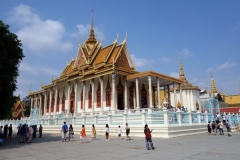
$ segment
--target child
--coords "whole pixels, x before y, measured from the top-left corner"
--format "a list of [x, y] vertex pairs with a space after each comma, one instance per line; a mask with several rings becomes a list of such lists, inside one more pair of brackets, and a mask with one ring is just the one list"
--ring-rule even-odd
[[211, 125], [209, 120], [207, 127], [208, 127], [208, 135], [211, 134]]
[[108, 124], [106, 124], [105, 133], [106, 137], [106, 141], [110, 141], [109, 136], [109, 128]]
[[227, 119], [226, 128], [228, 132], [228, 136], [232, 136], [230, 134], [231, 130], [231, 126], [228, 120]]
[[97, 140], [96, 139], [96, 132], [94, 124], [92, 126], [92, 138], [90, 138], [90, 140], [93, 139]]
[[119, 125], [118, 132], [118, 140], [120, 139], [124, 140], [123, 139], [121, 136], [122, 131]]

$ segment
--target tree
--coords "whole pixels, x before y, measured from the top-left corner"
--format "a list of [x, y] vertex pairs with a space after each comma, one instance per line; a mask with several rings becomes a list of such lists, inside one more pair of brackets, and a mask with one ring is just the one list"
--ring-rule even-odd
[[21, 42], [15, 34], [10, 32], [9, 29], [9, 25], [5, 24], [0, 20], [0, 119], [9, 118], [11, 117], [11, 110], [14, 103], [17, 99], [17, 97], [13, 95], [13, 93], [17, 88], [17, 78], [19, 74], [19, 72], [18, 68], [21, 61], [24, 57], [22, 46]]

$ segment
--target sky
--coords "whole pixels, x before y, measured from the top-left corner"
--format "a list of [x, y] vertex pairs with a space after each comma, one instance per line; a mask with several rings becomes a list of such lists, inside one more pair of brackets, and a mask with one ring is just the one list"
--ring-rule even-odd
[[123, 0], [119, 1], [105, 0], [100, 1], [96, 0], [61, 1], [57, 0], [45, 1], [34, 1], [30, 0], [18, 1], [0, 0], [0, 19], [5, 23], [10, 25], [10, 31], [16, 34], [23, 44], [23, 50], [25, 57], [22, 61], [19, 67], [18, 88], [14, 94], [23, 97], [27, 96], [29, 89], [33, 92], [41, 89], [41, 84], [47, 85], [51, 83], [52, 78], [59, 77], [66, 66], [77, 55], [78, 44], [86, 40], [89, 34], [91, 19], [94, 18], [94, 24], [95, 36], [103, 41], [103, 47], [112, 43], [118, 35], [118, 43], [121, 43], [127, 35], [127, 44], [129, 51], [138, 71], [144, 71], [151, 70], [178, 78], [180, 58], [182, 60], [184, 72], [188, 81], [194, 85], [198, 86], [202, 89], [211, 88], [211, 72], [212, 72], [217, 90], [227, 95], [240, 94], [240, 1], [236, 0], [228, 1], [224, 1], [220, 0], [216, 1], [201, 0], [197, 1], [187, 0], [168, 0], [135, 1]]

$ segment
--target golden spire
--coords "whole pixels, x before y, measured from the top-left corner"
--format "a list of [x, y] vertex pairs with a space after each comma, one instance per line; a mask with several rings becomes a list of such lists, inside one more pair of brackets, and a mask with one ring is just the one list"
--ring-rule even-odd
[[92, 19], [90, 33], [88, 38], [86, 42], [86, 44], [88, 44], [92, 49], [93, 46], [97, 41], [94, 34], [93, 21], [93, 9], [92, 12]]
[[211, 74], [211, 93], [217, 93], [217, 91], [215, 85], [214, 79], [212, 73]]
[[182, 64], [182, 60], [180, 58], [180, 65], [179, 78], [182, 80], [186, 80], [184, 73]]
[[181, 104], [178, 99], [177, 107], [180, 108], [181, 106]]

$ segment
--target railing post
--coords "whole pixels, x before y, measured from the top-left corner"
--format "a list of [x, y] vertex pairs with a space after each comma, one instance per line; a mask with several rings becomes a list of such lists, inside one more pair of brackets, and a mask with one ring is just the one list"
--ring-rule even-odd
[[111, 124], [112, 115], [110, 114], [106, 115], [108, 116], [108, 125], [112, 125]]
[[75, 115], [75, 113], [72, 118], [72, 125], [75, 125], [75, 117], [76, 119]]
[[59, 124], [58, 123], [58, 119], [56, 115], [55, 117], [55, 125]]
[[141, 111], [142, 117], [142, 125], [144, 126], [146, 123], [146, 113], [144, 108], [142, 112]]
[[164, 118], [164, 123], [165, 125], [169, 125], [169, 121], [168, 110], [163, 110]]
[[201, 124], [201, 114], [198, 110], [197, 114], [198, 118], [198, 122], [200, 126]]
[[94, 125], [97, 125], [98, 123], [98, 116], [95, 111], [94, 120]]
[[182, 126], [182, 111], [178, 110], [177, 112], [178, 116], [178, 120], [179, 126]]
[[123, 114], [124, 126], [127, 122], [127, 112], [124, 112]]
[[190, 109], [189, 111], [189, 122], [191, 126], [192, 124], [192, 113]]
[[50, 125], [50, 118], [48, 118], [48, 125]]
[[209, 120], [208, 118], [208, 114], [206, 110], [205, 112], [205, 119], [207, 124]]
[[83, 121], [83, 125], [86, 125], [86, 116], [84, 114], [82, 117]]

